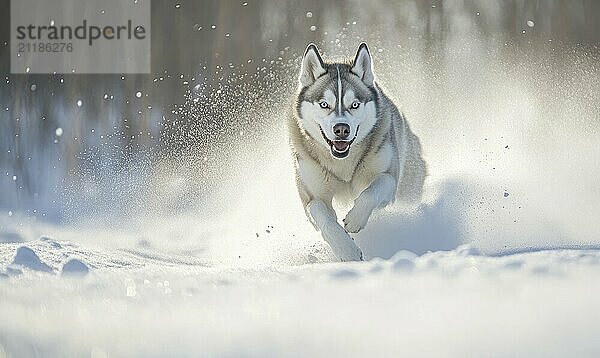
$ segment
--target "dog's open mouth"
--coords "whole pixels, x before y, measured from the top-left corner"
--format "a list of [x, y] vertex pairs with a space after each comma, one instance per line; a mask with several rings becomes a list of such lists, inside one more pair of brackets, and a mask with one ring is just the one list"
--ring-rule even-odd
[[320, 126], [319, 126], [322, 135], [324, 139], [330, 147], [332, 155], [336, 158], [341, 159], [345, 158], [349, 153], [351, 145], [354, 141], [358, 132], [358, 126], [355, 135], [351, 140], [332, 140], [328, 139]]

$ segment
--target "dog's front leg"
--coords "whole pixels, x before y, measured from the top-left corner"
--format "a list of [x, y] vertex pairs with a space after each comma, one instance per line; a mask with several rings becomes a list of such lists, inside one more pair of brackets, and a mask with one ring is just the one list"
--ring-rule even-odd
[[343, 221], [345, 229], [349, 232], [356, 233], [365, 227], [372, 212], [376, 208], [385, 206], [393, 201], [396, 190], [397, 184], [396, 180], [389, 174], [385, 173], [377, 175], [371, 183], [358, 197], [355, 201], [352, 209], [347, 214]]
[[322, 200], [314, 199], [309, 202], [306, 207], [307, 211], [311, 216], [314, 224], [321, 232], [323, 238], [330, 246], [337, 257], [342, 261], [357, 261], [362, 260], [362, 252], [345, 230], [340, 225], [337, 221], [336, 215]]

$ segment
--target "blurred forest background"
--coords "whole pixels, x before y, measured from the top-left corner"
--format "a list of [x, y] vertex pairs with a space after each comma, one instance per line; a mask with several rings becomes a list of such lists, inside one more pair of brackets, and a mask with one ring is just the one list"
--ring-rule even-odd
[[[437, 114], [421, 107], [436, 104], [436, 88], [453, 79], [446, 76], [454, 65], [457, 51], [467, 58], [480, 55], [496, 59], [508, 67], [529, 60], [544, 68], [544, 81], [559, 82], [564, 69], [579, 59], [597, 62], [600, 37], [600, 0], [506, 0], [498, 1], [460, 0], [301, 1], [223, 0], [184, 1], [156, 0], [152, 1], [152, 75], [11, 75], [9, 62], [10, 14], [8, 0], [0, 0], [0, 206], [1, 214], [21, 212], [36, 217], [59, 221], [70, 199], [65, 199], [65, 191], [103, 191], [108, 187], [89, 185], [71, 186], [69, 177], [85, 175], [90, 183], [117, 179], [106, 173], [125, 172], [131, 165], [138, 168], [193, 151], [198, 162], [220, 161], [207, 147], [207, 143], [224, 142], [239, 135], [242, 127], [246, 136], [258, 135], [277, 124], [296, 86], [295, 78], [300, 56], [309, 41], [317, 43], [327, 56], [352, 55], [359, 41], [367, 41], [373, 52], [381, 81], [388, 86], [399, 77], [385, 75], [391, 71], [412, 80], [411, 84], [396, 86], [392, 94], [396, 98], [422, 97], [422, 101], [407, 101], [417, 118]], [[591, 108], [598, 99], [598, 92], [581, 94]], [[139, 189], [122, 181], [119, 196]]]

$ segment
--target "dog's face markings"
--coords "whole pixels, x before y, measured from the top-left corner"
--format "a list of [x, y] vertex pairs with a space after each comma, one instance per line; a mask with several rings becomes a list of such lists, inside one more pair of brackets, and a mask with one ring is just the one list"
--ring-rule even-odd
[[299, 78], [300, 88], [298, 103], [298, 113], [305, 131], [318, 142], [330, 149], [332, 155], [338, 159], [346, 158], [349, 154], [353, 143], [362, 141], [376, 124], [376, 97], [372, 89], [374, 78], [371, 62], [371, 57], [365, 44], [361, 44], [358, 50], [354, 61], [351, 65], [343, 63], [324, 63], [315, 45], [311, 44], [307, 49], [303, 59]]

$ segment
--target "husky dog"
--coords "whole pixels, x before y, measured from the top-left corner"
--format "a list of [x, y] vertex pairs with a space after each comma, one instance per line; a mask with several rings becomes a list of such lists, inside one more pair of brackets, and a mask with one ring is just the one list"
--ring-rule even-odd
[[[310, 43], [303, 56], [299, 79], [299, 88], [295, 105], [288, 117], [288, 127], [299, 195], [308, 218], [341, 261], [362, 260], [362, 252], [348, 233], [356, 233], [366, 226], [373, 209], [391, 204], [397, 198], [402, 201], [415, 203], [420, 201], [426, 172], [426, 165], [421, 155], [420, 141], [410, 129], [406, 119], [375, 81], [371, 55], [366, 44], [361, 42], [353, 62], [341, 63], [323, 61], [316, 46]], [[337, 202], [353, 202], [353, 206], [343, 220], [343, 227], [337, 220], [337, 216], [332, 204], [334, 197]]]

